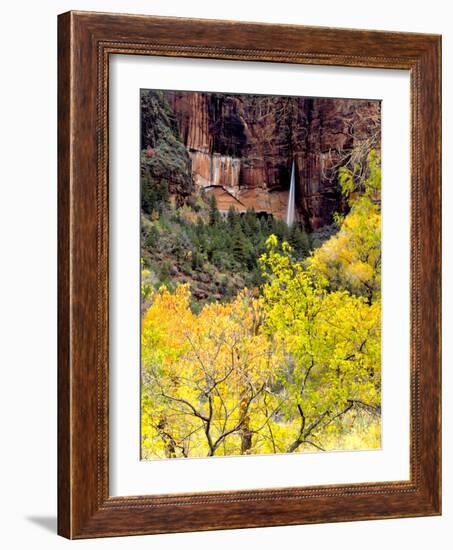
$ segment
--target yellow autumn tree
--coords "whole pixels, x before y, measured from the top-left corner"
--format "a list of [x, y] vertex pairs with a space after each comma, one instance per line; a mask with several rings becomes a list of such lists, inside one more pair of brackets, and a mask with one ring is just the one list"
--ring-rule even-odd
[[[260, 432], [267, 422], [266, 398], [277, 375], [281, 357], [272, 339], [260, 330], [263, 314], [261, 300], [244, 289], [231, 304], [214, 303], [205, 306], [197, 316], [192, 313], [189, 306], [190, 293], [188, 285], [180, 285], [173, 294], [163, 287], [155, 295], [151, 306], [144, 317], [142, 328], [142, 447], [144, 458], [154, 456], [169, 457], [244, 454], [256, 452], [254, 434]], [[264, 446], [267, 438], [259, 436], [260, 445]]]
[[343, 289], [355, 294], [364, 296], [370, 304], [380, 298], [381, 286], [381, 218], [380, 203], [381, 173], [379, 159], [373, 150], [368, 157], [368, 173], [366, 178], [361, 181], [361, 193], [358, 193], [354, 177], [354, 172], [346, 169], [340, 170], [340, 182], [342, 190], [350, 206], [350, 211], [343, 219], [337, 218], [340, 225], [339, 231], [314, 252], [309, 262], [311, 270], [324, 277], [328, 283], [331, 290]]
[[[314, 446], [323, 448], [331, 433], [342, 433], [347, 415], [357, 417], [358, 413], [369, 414], [378, 418], [380, 414], [381, 331], [381, 222], [380, 203], [381, 173], [379, 159], [375, 152], [370, 151], [366, 174], [358, 183], [353, 170], [340, 169], [340, 182], [342, 191], [350, 206], [350, 212], [344, 217], [337, 216], [339, 231], [314, 252], [305, 264], [293, 260], [290, 246], [286, 243], [279, 244], [275, 236], [270, 237], [267, 243], [268, 252], [260, 259], [268, 282], [262, 287], [267, 330], [278, 339], [278, 344], [286, 350], [287, 362], [282, 386], [287, 397], [284, 408], [292, 434], [286, 451], [293, 452], [303, 446]], [[379, 445], [378, 420], [368, 426], [374, 435], [368, 443], [368, 447]], [[290, 421], [299, 418], [297, 427]]]
[[280, 439], [280, 451], [285, 452], [294, 452], [302, 446], [324, 448], [322, 436], [334, 429], [340, 429], [342, 418], [350, 411], [359, 409], [378, 414], [380, 399], [380, 303], [369, 304], [364, 297], [352, 295], [346, 291], [329, 292], [327, 280], [301, 263], [293, 260], [290, 246], [285, 242], [281, 246], [273, 235], [268, 241], [268, 251], [261, 259], [267, 281], [263, 288], [263, 305], [265, 312], [265, 330], [277, 340], [276, 345], [285, 350], [285, 364], [281, 371], [281, 389], [275, 396], [282, 401], [281, 409], [287, 422], [285, 437]]

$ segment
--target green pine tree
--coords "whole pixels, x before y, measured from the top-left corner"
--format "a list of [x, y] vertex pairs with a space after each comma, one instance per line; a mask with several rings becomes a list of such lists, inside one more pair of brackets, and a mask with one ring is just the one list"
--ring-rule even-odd
[[243, 232], [241, 225], [238, 223], [233, 227], [232, 244], [232, 248], [233, 256], [236, 262], [242, 265], [246, 264], [247, 256], [247, 240]]
[[237, 221], [238, 213], [237, 215], [236, 209], [232, 206], [230, 206], [230, 207], [227, 214], [227, 222], [230, 229], [233, 229]]
[[217, 206], [217, 202], [216, 198], [214, 194], [209, 195], [209, 225], [212, 226], [216, 225], [219, 221], [220, 219], [220, 215]]

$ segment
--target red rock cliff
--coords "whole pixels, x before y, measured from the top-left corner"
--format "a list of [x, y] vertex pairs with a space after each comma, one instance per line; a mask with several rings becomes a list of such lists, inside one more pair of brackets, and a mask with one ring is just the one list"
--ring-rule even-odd
[[292, 160], [296, 162], [296, 216], [309, 231], [332, 223], [332, 214], [341, 206], [341, 195], [338, 182], [338, 168], [349, 160], [352, 150], [359, 151], [359, 161], [361, 149], [366, 153], [371, 147], [380, 148], [380, 101], [223, 94], [196, 92], [166, 92], [165, 96], [177, 120], [181, 138], [187, 149], [192, 163], [192, 176], [195, 184], [210, 189], [217, 194], [219, 209], [228, 209], [231, 204], [241, 211], [249, 207], [285, 218]]

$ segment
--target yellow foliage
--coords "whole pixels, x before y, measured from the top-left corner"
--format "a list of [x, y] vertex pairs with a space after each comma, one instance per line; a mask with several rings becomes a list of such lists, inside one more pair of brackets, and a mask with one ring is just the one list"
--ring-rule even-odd
[[364, 181], [365, 193], [361, 195], [354, 194], [352, 175], [347, 173], [343, 173], [343, 191], [349, 196], [350, 212], [342, 221], [340, 230], [320, 247], [312, 256], [309, 261], [310, 268], [315, 273], [324, 277], [329, 283], [330, 290], [347, 290], [352, 293], [366, 297], [369, 303], [380, 297], [381, 275], [381, 223], [380, 200], [381, 172], [376, 156], [371, 154], [369, 160], [369, 177]]
[[261, 301], [245, 290], [230, 304], [213, 303], [205, 306], [197, 316], [191, 313], [189, 306], [189, 290], [187, 285], [179, 285], [174, 294], [163, 288], [159, 290], [143, 320], [142, 359], [143, 382], [142, 405], [145, 412], [142, 416], [142, 443], [145, 456], [151, 451], [159, 456], [200, 456], [226, 454], [237, 454], [249, 451], [247, 440], [252, 420], [255, 425], [266, 420], [263, 415], [264, 395], [275, 378], [281, 357], [272, 340], [259, 329], [262, 319]]
[[353, 205], [350, 213], [346, 216], [339, 232], [317, 249], [308, 261], [312, 271], [324, 277], [329, 282], [332, 289], [346, 289], [352, 293], [365, 296], [370, 302], [380, 296], [381, 272], [381, 216], [378, 206], [365, 197]]

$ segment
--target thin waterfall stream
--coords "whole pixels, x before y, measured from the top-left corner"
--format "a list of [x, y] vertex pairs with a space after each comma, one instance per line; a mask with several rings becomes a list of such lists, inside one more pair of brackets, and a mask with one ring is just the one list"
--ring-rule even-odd
[[290, 188], [288, 200], [287, 213], [286, 221], [288, 226], [292, 226], [294, 222], [295, 208], [295, 163], [293, 159], [291, 173]]

